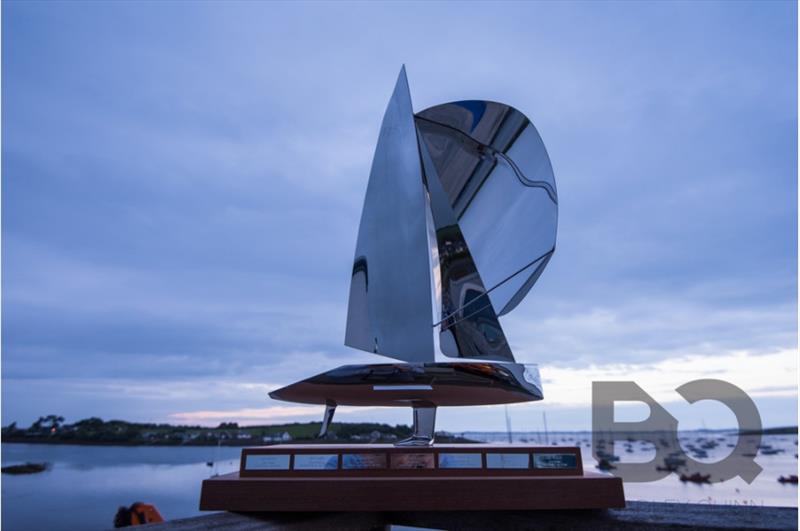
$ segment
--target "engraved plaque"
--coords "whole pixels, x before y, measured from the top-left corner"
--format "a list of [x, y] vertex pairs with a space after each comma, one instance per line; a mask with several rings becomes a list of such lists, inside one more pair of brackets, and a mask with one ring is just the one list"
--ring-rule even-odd
[[534, 468], [543, 469], [573, 469], [577, 468], [577, 458], [575, 454], [569, 453], [533, 453], [533, 460]]
[[434, 469], [434, 453], [399, 453], [391, 455], [391, 468], [396, 469]]
[[482, 468], [482, 458], [480, 453], [439, 453], [439, 467], [442, 468], [471, 469], [478, 468]]
[[338, 454], [295, 454], [294, 459], [294, 470], [334, 470], [338, 468]]
[[290, 454], [250, 454], [246, 456], [245, 463], [245, 470], [288, 470], [289, 468]]
[[498, 469], [525, 469], [529, 468], [529, 453], [486, 453], [487, 463], [487, 468]]
[[342, 465], [343, 469], [383, 469], [387, 468], [387, 461], [386, 454], [382, 453], [346, 453], [342, 455]]

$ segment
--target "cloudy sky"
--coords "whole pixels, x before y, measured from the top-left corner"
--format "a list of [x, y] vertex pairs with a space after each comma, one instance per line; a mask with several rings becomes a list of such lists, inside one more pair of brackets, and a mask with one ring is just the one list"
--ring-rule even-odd
[[[592, 380], [634, 380], [678, 417], [682, 428], [735, 426], [734, 416], [718, 403], [682, 404], [674, 388], [696, 378], [725, 378], [756, 398], [766, 426], [797, 422], [797, 8], [794, 2], [744, 3], [283, 4], [275, 3], [5, 3], [2, 15], [2, 421], [26, 425], [41, 414], [60, 413], [72, 421], [87, 417], [216, 424], [224, 419], [250, 423], [317, 420], [321, 410], [268, 400], [267, 391], [342, 364], [383, 361], [343, 346], [349, 278], [360, 211], [380, 121], [401, 64], [407, 67], [415, 110], [456, 99], [488, 99], [510, 103], [533, 119], [551, 155], [560, 192], [559, 249], [525, 302], [501, 321], [518, 360], [539, 363], [545, 384], [545, 402], [510, 407], [513, 429], [539, 429], [544, 410], [551, 428], [587, 429]], [[505, 428], [502, 407], [442, 409], [438, 427], [455, 430]], [[408, 410], [343, 409], [337, 419], [410, 422]]]

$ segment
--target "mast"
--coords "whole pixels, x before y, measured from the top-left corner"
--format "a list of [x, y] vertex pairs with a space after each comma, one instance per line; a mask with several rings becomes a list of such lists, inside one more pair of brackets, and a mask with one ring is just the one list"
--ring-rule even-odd
[[504, 407], [505, 411], [505, 415], [506, 425], [508, 440], [509, 444], [512, 444], [513, 442], [511, 423], [510, 417], [508, 411], [508, 407], [506, 404]]
[[545, 443], [549, 445], [549, 437], [547, 424], [546, 413], [547, 412], [543, 411], [543, 419], [545, 438]]

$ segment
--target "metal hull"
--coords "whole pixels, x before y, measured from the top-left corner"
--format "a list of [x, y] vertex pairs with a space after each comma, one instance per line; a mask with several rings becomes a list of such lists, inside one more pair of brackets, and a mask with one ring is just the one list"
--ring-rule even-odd
[[543, 399], [538, 373], [534, 366], [511, 363], [439, 363], [413, 364], [395, 363], [368, 365], [346, 365], [290, 385], [270, 393], [271, 398], [286, 401], [310, 404], [333, 405], [403, 407], [467, 406], [516, 403]]

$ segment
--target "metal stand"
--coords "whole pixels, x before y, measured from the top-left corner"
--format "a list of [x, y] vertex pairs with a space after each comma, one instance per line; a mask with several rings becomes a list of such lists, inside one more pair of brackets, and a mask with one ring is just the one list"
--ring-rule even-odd
[[336, 408], [336, 404], [326, 404], [326, 407], [318, 438], [323, 438], [327, 434], [329, 426], [332, 421]]
[[436, 407], [413, 407], [413, 431], [412, 436], [396, 443], [395, 446], [433, 446], [435, 425]]

